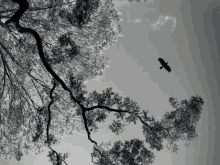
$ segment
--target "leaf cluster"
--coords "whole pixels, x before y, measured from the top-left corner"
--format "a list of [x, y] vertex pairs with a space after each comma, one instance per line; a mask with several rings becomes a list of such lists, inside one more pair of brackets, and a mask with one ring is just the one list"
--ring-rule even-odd
[[49, 151], [47, 157], [49, 157], [49, 161], [52, 162], [53, 165], [62, 165], [63, 160], [67, 159], [69, 156], [69, 154], [68, 153], [64, 153], [62, 156], [62, 153], [57, 153], [53, 150], [54, 151]]
[[[138, 116], [141, 114], [137, 112], [136, 117], [143, 123], [142, 128], [146, 143], [149, 144], [151, 151], [145, 150], [145, 154], [144, 158], [152, 158], [149, 160], [141, 160], [141, 162], [152, 162], [153, 155], [151, 154], [153, 149], [160, 151], [164, 148], [164, 141], [167, 149], [171, 151], [176, 153], [178, 149], [178, 142], [181, 140], [185, 141], [186, 146], [198, 139], [198, 134], [196, 131], [195, 127], [197, 124], [204, 102], [202, 98], [197, 96], [193, 96], [188, 100], [184, 100], [179, 103], [176, 99], [170, 97], [171, 105], [180, 105], [179, 106], [175, 106], [175, 110], [170, 113], [166, 113], [162, 118], [157, 120], [153, 117], [151, 118], [147, 117], [147, 113], [143, 113], [143, 116]], [[97, 158], [96, 164], [124, 164], [128, 163], [133, 164], [138, 164], [137, 160], [140, 160], [140, 157], [135, 157], [134, 151], [139, 149], [132, 148], [131, 145], [135, 140], [130, 142], [126, 141], [124, 143], [120, 142], [114, 143], [113, 147], [107, 151], [102, 151], [94, 149], [92, 156]], [[118, 135], [119, 132], [122, 132], [123, 125], [122, 125], [120, 120], [113, 120], [113, 124], [109, 126], [110, 130]], [[122, 150], [119, 144], [123, 144], [124, 148]], [[131, 117], [132, 110], [128, 111]], [[109, 109], [109, 111], [114, 111], [114, 109]], [[120, 109], [118, 109], [118, 114], [120, 114]], [[138, 143], [133, 146], [139, 146]], [[132, 101], [128, 101], [131, 105]], [[98, 94], [94, 95], [97, 98]], [[121, 105], [124, 105], [122, 100]], [[126, 121], [131, 122], [131, 119]], [[129, 148], [131, 149], [126, 149], [126, 147]], [[176, 104], [173, 102], [175, 100]]]
[[76, 0], [76, 4], [74, 9], [73, 7], [72, 13], [67, 16], [68, 19], [71, 24], [80, 29], [82, 29], [83, 25], [87, 24], [90, 20], [90, 16], [97, 10], [99, 6], [100, 0]]
[[36, 125], [36, 131], [35, 135], [32, 136], [32, 140], [33, 142], [37, 142], [40, 138], [42, 135], [44, 131], [44, 125], [42, 121], [41, 122], [40, 118], [38, 118], [39, 120]]
[[[92, 157], [98, 159], [95, 163], [99, 165], [104, 164], [108, 164], [117, 165], [121, 164], [132, 165], [139, 165], [150, 164], [154, 162], [155, 157], [152, 151], [148, 150], [144, 145], [143, 141], [135, 138], [128, 141], [126, 139], [124, 143], [120, 141], [120, 140], [113, 143], [113, 147], [107, 151], [106, 150], [100, 151], [98, 151], [94, 146], [93, 150]], [[108, 144], [109, 146], [111, 145], [109, 144]], [[102, 143], [101, 146], [103, 145]]]

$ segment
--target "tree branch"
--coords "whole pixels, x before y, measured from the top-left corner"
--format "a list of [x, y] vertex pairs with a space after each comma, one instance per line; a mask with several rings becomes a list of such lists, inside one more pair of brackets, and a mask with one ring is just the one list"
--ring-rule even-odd
[[72, 92], [58, 75], [56, 74], [47, 61], [44, 55], [42, 43], [41, 37], [39, 35], [36, 31], [30, 28], [21, 27], [19, 23], [19, 21], [22, 15], [28, 10], [29, 6], [27, 0], [13, 0], [14, 2], [19, 4], [19, 8], [11, 18], [4, 23], [7, 25], [10, 23], [14, 23], [17, 30], [21, 33], [30, 33], [34, 36], [37, 43], [38, 51], [39, 51], [39, 55], [44, 65], [47, 70], [53, 77], [56, 81], [60, 83], [63, 89], [69, 92], [71, 99], [75, 102], [81, 107], [82, 111], [83, 119], [84, 119], [84, 123], [88, 136], [88, 138], [92, 143], [97, 144], [97, 142], [96, 142], [91, 139], [89, 129], [88, 131], [87, 120], [85, 114], [85, 108], [81, 102], [75, 98]]

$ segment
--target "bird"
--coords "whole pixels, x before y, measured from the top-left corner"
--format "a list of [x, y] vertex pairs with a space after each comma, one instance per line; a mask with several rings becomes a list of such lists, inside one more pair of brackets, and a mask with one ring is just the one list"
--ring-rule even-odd
[[161, 65], [160, 69], [164, 68], [169, 72], [171, 72], [171, 68], [168, 66], [168, 62], [165, 62], [162, 58], [158, 58], [158, 59], [162, 66]]

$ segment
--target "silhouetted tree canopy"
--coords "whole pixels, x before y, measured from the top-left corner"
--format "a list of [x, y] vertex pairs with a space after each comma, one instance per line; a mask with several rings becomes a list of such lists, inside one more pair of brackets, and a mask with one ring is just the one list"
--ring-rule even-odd
[[[89, 93], [85, 90], [84, 81], [103, 75], [109, 60], [101, 55], [101, 51], [108, 48], [115, 43], [120, 35], [120, 28], [117, 24], [121, 19], [111, 0], [78, 0], [74, 1], [68, 0], [52, 0], [48, 1], [42, 0], [37, 1], [33, 0], [0, 0], [0, 79], [0, 106], [5, 100], [9, 99], [9, 108], [1, 108], [0, 115], [0, 125], [1, 129], [0, 142], [0, 155], [6, 160], [15, 157], [18, 161], [30, 152], [41, 153], [46, 147], [50, 149], [48, 154], [49, 160], [54, 165], [66, 164], [67, 153], [62, 154], [52, 148], [59, 143], [63, 135], [73, 135], [73, 130], [85, 131], [89, 141], [95, 145], [91, 154], [91, 161], [98, 165], [151, 164], [154, 160], [154, 149], [160, 152], [164, 147], [163, 142], [167, 142], [166, 148], [174, 152], [178, 150], [177, 144], [180, 140], [184, 141], [186, 146], [198, 140], [199, 135], [196, 131], [196, 127], [201, 117], [202, 108], [204, 101], [200, 96], [193, 96], [188, 100], [178, 101], [172, 96], [169, 101], [174, 110], [165, 113], [160, 120], [147, 115], [148, 111], [143, 110], [129, 97], [124, 98], [110, 88], [104, 89], [101, 94], [96, 91]], [[116, 141], [110, 144], [99, 144], [90, 135], [98, 130], [98, 123], [104, 122], [110, 113], [114, 114], [116, 118], [108, 128], [118, 136], [127, 124], [141, 122], [145, 140], [133, 139], [129, 141]], [[150, 145], [149, 149], [145, 146], [144, 142]]]

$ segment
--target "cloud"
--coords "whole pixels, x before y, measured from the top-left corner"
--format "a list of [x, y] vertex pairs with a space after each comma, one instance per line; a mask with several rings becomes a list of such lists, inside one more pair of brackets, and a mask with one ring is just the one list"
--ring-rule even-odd
[[134, 23], [139, 23], [143, 21], [139, 18], [138, 18], [134, 20]]
[[172, 30], [171, 31], [173, 32], [176, 26], [176, 18], [175, 17], [166, 15], [167, 16], [160, 15], [158, 19], [155, 23], [149, 25], [154, 28], [153, 29], [155, 32], [156, 30], [159, 31], [160, 30], [160, 26], [161, 28], [167, 21], [171, 20], [173, 23]]

